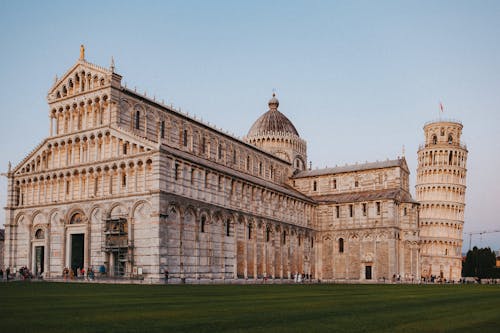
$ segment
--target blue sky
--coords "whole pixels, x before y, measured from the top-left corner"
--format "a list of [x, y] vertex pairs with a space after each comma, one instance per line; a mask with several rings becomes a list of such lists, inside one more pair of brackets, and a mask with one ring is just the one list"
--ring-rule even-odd
[[[79, 44], [85, 44], [87, 61], [109, 67], [111, 55], [115, 58], [116, 70], [128, 85], [204, 119], [239, 136], [244, 136], [252, 124], [267, 108], [267, 102], [274, 88], [280, 101], [280, 110], [290, 118], [308, 144], [308, 154], [314, 168], [396, 158], [405, 146], [405, 155], [412, 173], [412, 188], [415, 183], [417, 146], [424, 140], [422, 125], [439, 116], [439, 101], [445, 106], [444, 117], [458, 119], [464, 123], [463, 140], [469, 148], [465, 232], [500, 229], [500, 221], [496, 209], [499, 205], [500, 163], [500, 75], [500, 1], [129, 1], [1, 1], [0, 6], [0, 93], [2, 98], [0, 132], [0, 170], [5, 173], [9, 159], [15, 165], [49, 133], [46, 94], [56, 75], [60, 76], [79, 58]], [[473, 245], [500, 248], [500, 233], [473, 237]], [[5, 202], [6, 180], [0, 180], [0, 201]], [[468, 248], [468, 236], [464, 236], [464, 245]]]

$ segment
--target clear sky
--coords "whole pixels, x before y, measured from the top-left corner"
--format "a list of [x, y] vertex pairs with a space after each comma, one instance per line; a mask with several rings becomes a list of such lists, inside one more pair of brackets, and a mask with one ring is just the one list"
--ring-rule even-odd
[[[403, 145], [411, 172], [412, 188], [415, 183], [417, 148], [424, 139], [422, 125], [439, 117], [439, 101], [444, 105], [444, 117], [461, 120], [464, 125], [463, 138], [469, 149], [465, 222], [464, 232], [499, 229], [500, 183], [500, 1], [131, 1], [0, 1], [0, 171], [5, 172], [9, 161], [16, 165], [48, 134], [49, 126], [46, 95], [56, 75], [60, 76], [77, 61], [80, 44], [85, 44], [87, 61], [107, 67], [114, 55], [117, 71], [128, 85], [204, 119], [239, 136], [244, 136], [252, 124], [267, 108], [267, 102], [274, 88], [280, 101], [280, 110], [289, 117], [308, 144], [308, 156], [314, 168], [396, 158], [401, 155]], [[472, 244], [500, 249], [500, 233], [472, 237]], [[0, 185], [0, 202], [6, 203], [6, 181], [3, 176]], [[469, 238], [466, 234], [463, 248], [468, 249]]]

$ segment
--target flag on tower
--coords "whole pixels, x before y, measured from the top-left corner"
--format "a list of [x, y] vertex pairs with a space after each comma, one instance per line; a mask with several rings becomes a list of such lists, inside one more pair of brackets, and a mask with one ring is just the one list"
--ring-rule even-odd
[[442, 114], [444, 110], [443, 105], [440, 101], [439, 106], [440, 104], [440, 110]]

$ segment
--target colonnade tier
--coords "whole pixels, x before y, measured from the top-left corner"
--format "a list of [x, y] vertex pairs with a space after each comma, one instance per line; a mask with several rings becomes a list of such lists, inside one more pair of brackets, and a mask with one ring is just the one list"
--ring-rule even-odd
[[256, 137], [248, 137], [247, 141], [257, 146], [261, 146], [263, 144], [279, 144], [290, 147], [297, 151], [298, 153], [303, 154], [307, 154], [307, 145], [305, 141], [299, 137], [292, 135], [288, 133], [283, 133], [281, 136], [280, 133], [270, 133], [267, 135], [260, 135]]
[[16, 175], [34, 174], [51, 170], [52, 171], [69, 167], [83, 165], [111, 159], [120, 158], [152, 151], [149, 147], [114, 135], [109, 131], [105, 129], [102, 131], [90, 132], [48, 140], [46, 145], [37, 151], [38, 152], [23, 164], [25, 164]]
[[65, 102], [53, 104], [49, 114], [50, 120], [50, 136], [56, 136], [64, 134], [69, 134], [78, 131], [97, 127], [109, 122], [111, 113], [109, 99], [107, 94], [103, 93], [102, 95], [92, 98], [87, 98], [76, 101]]
[[16, 179], [14, 188], [15, 194], [14, 206], [30, 206], [83, 200], [111, 196], [128, 195], [147, 191], [152, 188], [152, 161], [149, 157], [138, 158], [108, 164], [104, 163], [85, 167], [42, 173], [35, 175], [20, 177]]

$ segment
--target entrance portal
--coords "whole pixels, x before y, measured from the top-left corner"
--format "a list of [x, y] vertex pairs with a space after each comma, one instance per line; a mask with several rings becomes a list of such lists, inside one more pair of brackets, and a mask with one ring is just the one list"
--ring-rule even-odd
[[44, 272], [44, 246], [36, 246], [35, 249], [35, 262], [34, 273], [38, 276]]
[[372, 266], [365, 266], [365, 279], [367, 280], [371, 280], [372, 278]]
[[84, 234], [71, 234], [71, 268], [75, 274], [78, 268], [82, 269], [84, 264]]

